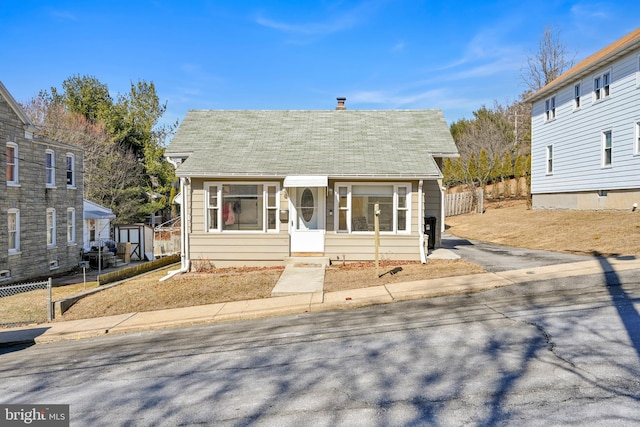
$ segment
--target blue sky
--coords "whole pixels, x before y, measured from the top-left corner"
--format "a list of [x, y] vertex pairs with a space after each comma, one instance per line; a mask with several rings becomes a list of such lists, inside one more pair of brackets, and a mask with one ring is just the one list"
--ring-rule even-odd
[[406, 0], [320, 1], [170, 1], [116, 0], [4, 1], [0, 18], [0, 79], [16, 99], [23, 103], [43, 89], [59, 88], [65, 79], [74, 75], [90, 75], [107, 84], [113, 96], [129, 91], [130, 83], [140, 80], [153, 81], [161, 99], [169, 104], [162, 122], [181, 120], [189, 109], [334, 109], [337, 96], [346, 96], [348, 109], [442, 109], [448, 122], [471, 117], [473, 111], [496, 100], [502, 103], [515, 101], [524, 88], [519, 75], [528, 55], [536, 51], [544, 26], [560, 27], [562, 39], [578, 61], [640, 26], [637, 0], [524, 2], [518, 1], [412, 1]]

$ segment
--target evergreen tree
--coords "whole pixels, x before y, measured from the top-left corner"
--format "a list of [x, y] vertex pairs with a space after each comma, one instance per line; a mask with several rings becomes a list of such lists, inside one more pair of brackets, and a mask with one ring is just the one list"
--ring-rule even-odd
[[476, 159], [475, 154], [472, 153], [469, 158], [467, 162], [465, 181], [470, 185], [475, 185], [478, 180], [478, 164]]
[[452, 187], [456, 185], [455, 173], [453, 163], [449, 157], [444, 160], [443, 171], [443, 181], [444, 185], [448, 188]]
[[532, 206], [531, 183], [531, 155], [529, 154], [526, 159], [525, 166], [526, 187], [527, 195], [527, 204], [530, 209]]
[[73, 76], [62, 82], [62, 91], [51, 87], [51, 92], [43, 91], [26, 105], [25, 110], [35, 124], [40, 127], [40, 136], [85, 147], [85, 197], [112, 209], [117, 216], [116, 223], [143, 222], [146, 216], [159, 211], [168, 211], [171, 184], [175, 179], [174, 170], [164, 157], [164, 140], [177, 128], [177, 123], [171, 126], [159, 125], [158, 121], [166, 110], [166, 104], [161, 104], [155, 90], [154, 84], [143, 81], [131, 85], [130, 93], [118, 96], [115, 104], [109, 94], [108, 87], [93, 76]]
[[525, 161], [520, 153], [516, 158], [514, 166], [514, 176], [516, 180], [516, 197], [522, 196], [521, 179], [524, 175]]
[[477, 165], [477, 174], [479, 183], [481, 187], [485, 188], [490, 176], [491, 168], [486, 150], [481, 148], [478, 158]]
[[453, 172], [455, 177], [458, 184], [464, 183], [465, 182], [466, 172], [466, 168], [464, 163], [461, 157], [457, 157], [454, 163], [454, 165]]
[[511, 179], [513, 175], [513, 166], [512, 161], [511, 154], [507, 151], [504, 156], [503, 160], [501, 164], [501, 172], [503, 183], [503, 187], [504, 197], [511, 197]]

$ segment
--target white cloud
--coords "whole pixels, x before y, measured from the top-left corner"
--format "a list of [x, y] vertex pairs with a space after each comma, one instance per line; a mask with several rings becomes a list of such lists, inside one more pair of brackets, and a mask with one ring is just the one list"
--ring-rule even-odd
[[608, 19], [611, 17], [610, 10], [610, 5], [603, 3], [583, 3], [579, 4], [576, 4], [571, 7], [571, 13], [578, 19]]
[[435, 102], [447, 97], [444, 89], [430, 89], [430, 90], [411, 92], [407, 92], [390, 90], [386, 91], [382, 90], [374, 91], [363, 91], [352, 93], [347, 97], [350, 102], [365, 104], [382, 104], [389, 108], [406, 108], [417, 107], [427, 105], [435, 105]]
[[400, 52], [404, 50], [405, 48], [405, 43], [402, 41], [399, 42], [395, 44], [392, 48], [392, 52]]
[[50, 12], [51, 16], [55, 18], [60, 20], [71, 21], [78, 21], [78, 20], [77, 16], [72, 13], [67, 11], [57, 10], [51, 10]]
[[261, 15], [255, 18], [255, 22], [262, 26], [286, 33], [310, 36], [322, 36], [348, 30], [358, 26], [376, 9], [375, 2], [370, 1], [366, 1], [348, 10], [342, 10], [338, 13], [312, 22], [288, 22], [271, 19]]

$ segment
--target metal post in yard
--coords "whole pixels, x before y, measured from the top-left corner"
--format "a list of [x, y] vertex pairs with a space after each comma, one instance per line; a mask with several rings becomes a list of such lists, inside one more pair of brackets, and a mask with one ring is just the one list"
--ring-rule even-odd
[[379, 277], [379, 216], [380, 212], [379, 207], [379, 203], [374, 204], [374, 219], [375, 241], [375, 261], [376, 277]]
[[47, 288], [48, 290], [48, 294], [47, 315], [47, 319], [50, 323], [53, 319], [53, 312], [52, 291], [52, 281], [51, 276], [48, 280]]
[[98, 275], [100, 275], [101, 271], [101, 254], [102, 242], [102, 238], [99, 239], [98, 254]]

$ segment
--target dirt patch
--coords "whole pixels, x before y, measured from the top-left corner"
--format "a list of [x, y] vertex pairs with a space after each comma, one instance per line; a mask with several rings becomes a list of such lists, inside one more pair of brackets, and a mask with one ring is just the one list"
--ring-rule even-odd
[[[139, 312], [252, 299], [269, 298], [284, 268], [279, 266], [269, 268], [229, 268], [203, 272], [178, 275], [164, 282], [158, 280], [167, 274], [168, 269], [160, 270], [83, 298], [71, 307], [58, 321], [74, 320], [135, 312]], [[353, 289], [399, 282], [422, 280], [451, 276], [480, 273], [485, 271], [477, 265], [461, 260], [429, 260], [428, 264], [383, 261], [379, 265], [379, 275], [401, 266], [401, 271], [378, 277], [374, 262], [338, 264], [326, 268], [324, 290], [328, 292]]]
[[446, 218], [447, 231], [456, 236], [474, 240], [480, 240], [517, 247], [581, 254], [626, 255], [640, 254], [640, 212], [622, 211], [581, 211], [559, 210], [528, 210], [524, 200], [509, 200], [505, 201], [485, 203], [485, 214], [474, 213]]
[[130, 279], [125, 283], [85, 297], [72, 306], [58, 321], [81, 319], [136, 312], [151, 311], [249, 299], [268, 298], [283, 270], [282, 267], [264, 269], [241, 269], [242, 274], [233, 269], [209, 274], [199, 273], [184, 276], [178, 275], [163, 282], [158, 281], [167, 274], [168, 269], [160, 270], [141, 277]]
[[[381, 262], [377, 274], [374, 262], [338, 264], [327, 268], [325, 274], [324, 291], [329, 292], [397, 283], [471, 274], [476, 274], [484, 272], [482, 268], [475, 264], [460, 259], [458, 260], [430, 260], [425, 264], [387, 261]], [[400, 266], [401, 270], [394, 274], [389, 273]], [[387, 273], [380, 277], [382, 273]]]

